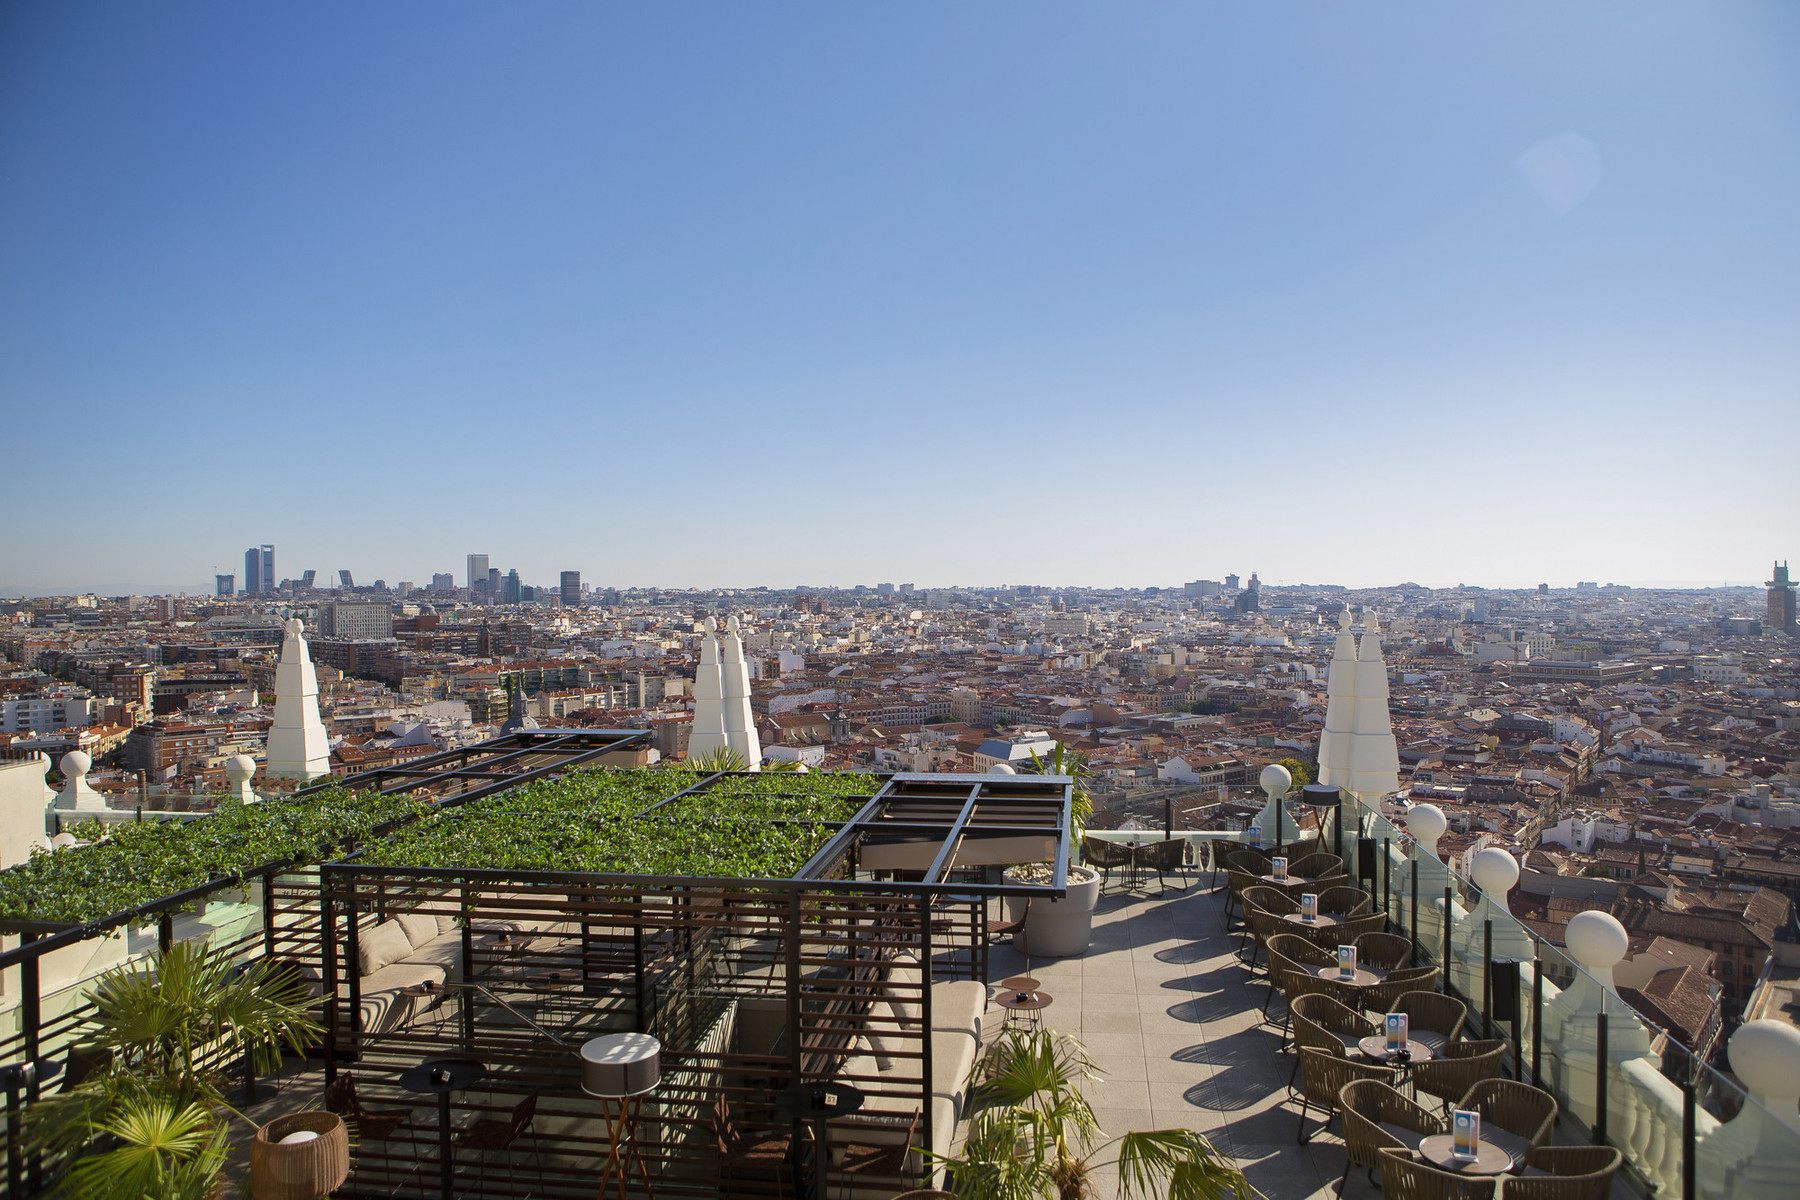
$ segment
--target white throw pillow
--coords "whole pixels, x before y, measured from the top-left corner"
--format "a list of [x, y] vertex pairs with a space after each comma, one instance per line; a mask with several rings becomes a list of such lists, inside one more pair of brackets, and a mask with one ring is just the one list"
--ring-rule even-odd
[[439, 933], [437, 921], [431, 914], [405, 913], [397, 918], [413, 948], [419, 948], [436, 939]]
[[358, 969], [361, 976], [366, 977], [388, 965], [403, 960], [412, 953], [413, 948], [399, 920], [390, 920], [358, 932]]

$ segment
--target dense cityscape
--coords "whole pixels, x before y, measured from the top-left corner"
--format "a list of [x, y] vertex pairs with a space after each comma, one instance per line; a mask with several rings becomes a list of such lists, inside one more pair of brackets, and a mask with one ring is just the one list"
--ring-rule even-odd
[[[1253, 571], [1165, 587], [1099, 590], [1032, 585], [927, 590], [896, 584], [704, 591], [598, 587], [567, 570], [554, 585], [533, 585], [471, 553], [463, 575], [437, 574], [428, 585], [276, 577], [272, 545], [246, 552], [244, 583], [222, 574], [214, 596], [46, 597], [0, 603], [6, 754], [89, 755], [86, 785], [114, 811], [206, 811], [224, 791], [233, 755], [264, 759], [284, 621], [301, 619], [316, 669], [331, 774], [343, 776], [479, 743], [508, 728], [649, 728], [660, 760], [687, 758], [704, 620], [738, 617], [758, 746], [766, 757], [828, 768], [974, 773], [1047, 755], [1062, 742], [1094, 771], [1095, 828], [1243, 829], [1256, 818], [1258, 772], [1276, 761], [1316, 773], [1327, 663], [1341, 612], [1377, 618], [1388, 668], [1402, 784], [1390, 807], [1430, 800], [1450, 819], [1443, 846], [1465, 865], [1485, 846], [1505, 847], [1525, 864], [1514, 913], [1553, 942], [1575, 912], [1606, 906], [1626, 921], [1647, 968], [1633, 998], [1706, 1056], [1748, 1009], [1781, 1011], [1798, 979], [1794, 919], [1800, 884], [1800, 655], [1788, 569], [1777, 562], [1766, 589], [1653, 590], [1592, 583], [1524, 590], [1264, 586]], [[263, 767], [260, 790], [296, 787]]]

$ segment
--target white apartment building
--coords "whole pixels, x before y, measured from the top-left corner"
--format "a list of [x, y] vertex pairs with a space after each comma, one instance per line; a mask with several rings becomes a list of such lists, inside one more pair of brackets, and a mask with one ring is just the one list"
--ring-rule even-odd
[[0, 731], [9, 732], [51, 733], [64, 729], [95, 724], [98, 716], [96, 699], [84, 689], [72, 689], [66, 692], [31, 697], [9, 698], [0, 702]]

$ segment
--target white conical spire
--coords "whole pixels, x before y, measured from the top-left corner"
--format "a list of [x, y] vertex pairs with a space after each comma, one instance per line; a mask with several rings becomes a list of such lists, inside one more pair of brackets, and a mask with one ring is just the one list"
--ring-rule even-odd
[[750, 685], [743, 650], [738, 619], [734, 616], [728, 619], [721, 669], [723, 692], [723, 724], [727, 744], [742, 757], [750, 771], [759, 771], [762, 755], [750, 703]]
[[1382, 654], [1379, 624], [1373, 611], [1365, 612], [1364, 630], [1357, 657], [1353, 732], [1349, 740], [1348, 778], [1331, 781], [1362, 796], [1372, 798], [1398, 791], [1398, 764], [1397, 743], [1391, 727], [1387, 670]]
[[310, 659], [301, 621], [290, 618], [285, 624], [285, 636], [277, 671], [274, 722], [267, 739], [265, 776], [309, 780], [330, 773], [328, 741], [319, 715], [316, 673]]
[[693, 723], [688, 744], [689, 759], [701, 757], [728, 745], [725, 733], [723, 702], [723, 681], [718, 640], [715, 635], [716, 622], [709, 616], [705, 622], [694, 689], [695, 702]]
[[1343, 786], [1348, 773], [1348, 741], [1354, 730], [1357, 670], [1357, 649], [1349, 612], [1346, 607], [1339, 615], [1340, 628], [1328, 669], [1326, 719], [1319, 746], [1319, 783]]

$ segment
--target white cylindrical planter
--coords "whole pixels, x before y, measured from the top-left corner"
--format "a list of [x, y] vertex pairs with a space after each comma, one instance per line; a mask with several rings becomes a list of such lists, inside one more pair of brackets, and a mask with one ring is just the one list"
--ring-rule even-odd
[[[1010, 896], [1006, 901], [1009, 921], [1025, 915], [1025, 927], [1014, 939], [1015, 946], [1023, 954], [1035, 958], [1072, 956], [1083, 953], [1089, 944], [1093, 912], [1098, 898], [1101, 878], [1099, 872], [1086, 866], [1070, 865], [1067, 892], [1063, 898], [1033, 897], [1030, 901], [1029, 914], [1025, 913], [1026, 897]], [[1003, 876], [1009, 884], [1018, 882], [1010, 868]]]

